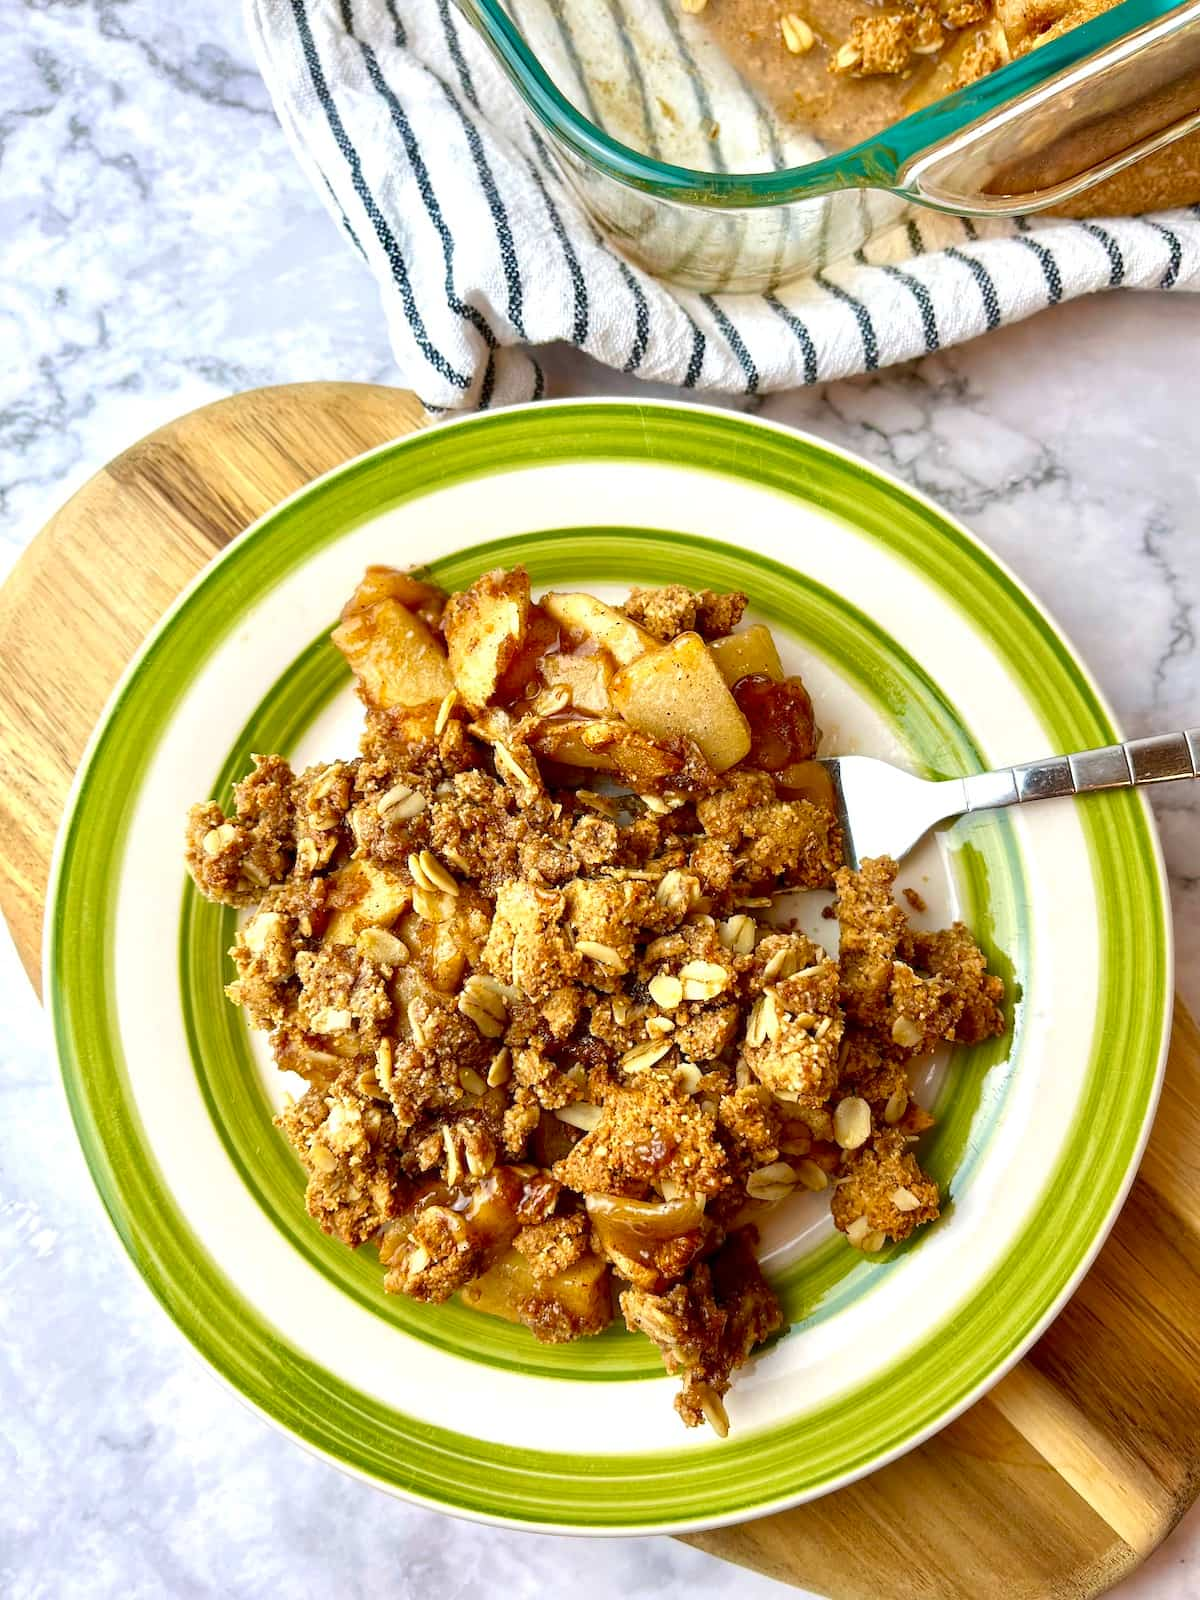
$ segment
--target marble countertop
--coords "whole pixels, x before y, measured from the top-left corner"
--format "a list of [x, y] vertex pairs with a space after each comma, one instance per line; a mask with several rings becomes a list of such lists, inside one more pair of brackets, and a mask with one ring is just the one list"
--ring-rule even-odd
[[[134, 438], [189, 408], [250, 385], [319, 378], [396, 381], [371, 283], [294, 167], [249, 58], [236, 9], [213, 0], [0, 0], [0, 573], [68, 492]], [[244, 1409], [197, 1365], [120, 1257], [95, 1200], [57, 1090], [44, 1021], [2, 932], [0, 939], [0, 1474], [0, 1592], [14, 1600], [341, 1596], [451, 1597], [498, 1592], [517, 1600], [561, 1592], [566, 1569], [575, 1600], [693, 1597], [781, 1600], [797, 1591], [744, 1574], [667, 1540], [619, 1540], [572, 1551], [559, 1540], [473, 1527], [397, 1504], [309, 1458]], [[1050, 606], [1085, 655], [1131, 735], [1200, 722], [1200, 296], [1113, 295], [1063, 307], [975, 344], [873, 377], [768, 399], [761, 411], [860, 451], [939, 499], [987, 540]], [[1200, 795], [1178, 786], [1155, 799], [1174, 892], [1180, 990], [1200, 1006]], [[1200, 1511], [1196, 1511], [1120, 1592], [1124, 1600], [1200, 1597]], [[555, 393], [649, 392], [562, 349], [546, 364]]]

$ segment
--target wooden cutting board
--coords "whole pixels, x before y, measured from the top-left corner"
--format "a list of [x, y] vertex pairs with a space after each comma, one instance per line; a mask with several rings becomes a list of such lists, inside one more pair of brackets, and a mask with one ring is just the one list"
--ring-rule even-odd
[[[1077, 1295], [1030, 1355], [982, 1401], [933, 1440], [860, 1483], [797, 1510], [689, 1539], [703, 1550], [841, 1600], [1013, 1600], [1096, 1596], [1132, 1570], [1163, 1538], [1200, 1490], [1200, 1034], [1179, 1007], [1165, 1090], [1149, 1151], [1116, 1230]], [[30, 977], [37, 984], [43, 900], [53, 839], [74, 768], [114, 681], [147, 631], [194, 572], [260, 514], [309, 480], [363, 450], [423, 426], [423, 412], [412, 395], [381, 387], [311, 383], [254, 391], [203, 408], [156, 432], [115, 459], [62, 508], [18, 563], [0, 594], [0, 903]]]

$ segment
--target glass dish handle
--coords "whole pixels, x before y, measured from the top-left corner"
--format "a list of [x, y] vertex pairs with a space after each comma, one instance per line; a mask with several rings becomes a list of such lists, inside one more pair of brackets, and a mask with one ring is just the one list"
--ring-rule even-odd
[[1200, 0], [1194, 1], [1123, 37], [944, 141], [917, 154], [898, 171], [896, 188], [927, 205], [979, 214], [1012, 215], [1042, 210], [1064, 202], [1200, 126]]

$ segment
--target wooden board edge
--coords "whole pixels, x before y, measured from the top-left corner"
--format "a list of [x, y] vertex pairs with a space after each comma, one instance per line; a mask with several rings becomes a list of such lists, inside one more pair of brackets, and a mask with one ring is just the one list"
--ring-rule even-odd
[[[273, 386], [222, 397], [171, 420], [129, 445], [66, 497], [14, 563], [0, 587], [0, 659], [14, 663], [0, 687], [0, 747], [9, 763], [0, 810], [6, 848], [0, 863], [0, 906], [24, 969], [39, 995], [43, 904], [52, 849], [74, 769], [124, 667], [180, 590], [220, 549], [290, 493], [366, 451], [425, 428], [432, 420], [412, 393], [376, 384], [308, 382]], [[100, 510], [134, 486], [148, 539], [159, 539], [159, 554], [169, 550], [171, 581], [161, 582], [135, 633], [109, 638], [91, 682], [77, 685], [79, 700], [87, 699], [85, 720], [68, 743], [54, 727], [51, 700], [63, 684], [42, 689], [30, 629], [39, 609], [53, 610], [56, 582], [82, 584], [89, 568], [89, 550], [111, 580], [123, 557], [93, 537]], [[245, 446], [247, 453], [272, 467], [261, 482], [249, 473], [236, 478], [237, 495], [223, 495], [217, 486], [202, 513], [203, 471], [197, 471], [185, 509], [174, 508], [166, 491], [172, 471], [209, 436]], [[295, 439], [306, 423], [320, 426], [315, 465], [296, 460]], [[34, 770], [44, 745], [54, 740], [59, 746], [41, 770]], [[143, 543], [137, 550], [143, 565], [154, 566], [154, 550]], [[204, 536], [187, 524], [189, 515], [202, 519]], [[104, 594], [91, 596], [95, 613], [104, 610]], [[157, 488], [142, 482], [151, 468], [157, 473]], [[232, 448], [220, 461], [232, 474]], [[69, 617], [60, 619], [69, 638]]]

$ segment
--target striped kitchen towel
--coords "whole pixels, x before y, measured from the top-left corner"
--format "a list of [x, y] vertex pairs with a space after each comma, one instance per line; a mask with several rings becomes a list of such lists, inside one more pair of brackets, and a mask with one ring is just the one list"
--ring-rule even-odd
[[251, 38], [284, 130], [319, 193], [375, 275], [403, 380], [434, 410], [480, 408], [540, 397], [544, 380], [534, 352], [539, 344], [566, 339], [621, 372], [704, 391], [756, 394], [866, 372], [954, 344], [1063, 300], [1105, 288], [1200, 289], [1200, 208], [1098, 222], [1058, 220], [973, 223], [926, 212], [890, 230], [853, 259], [773, 294], [705, 295], [671, 287], [629, 264], [598, 234], [553, 163], [542, 134], [474, 31], [456, 16], [450, 0], [245, 0]]

